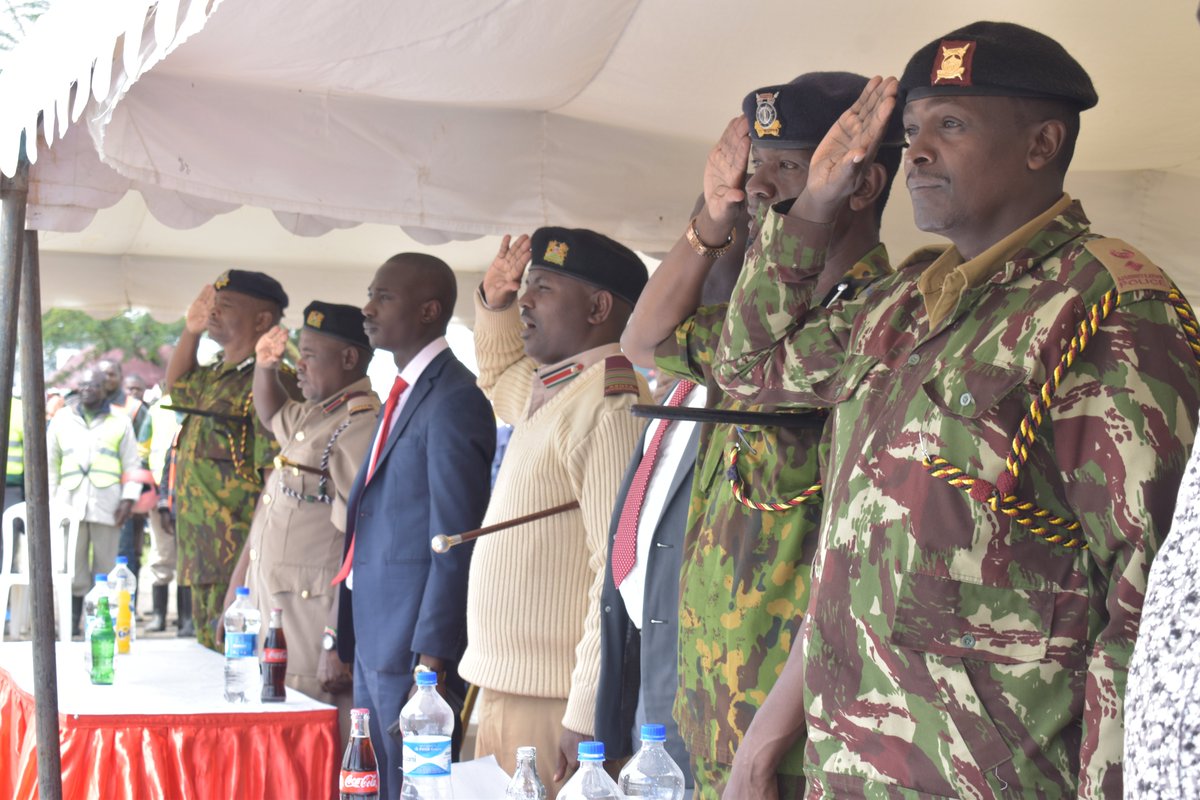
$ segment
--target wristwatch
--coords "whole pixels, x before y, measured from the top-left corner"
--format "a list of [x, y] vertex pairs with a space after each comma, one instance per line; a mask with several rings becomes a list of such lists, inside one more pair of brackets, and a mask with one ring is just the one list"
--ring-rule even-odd
[[337, 647], [337, 634], [336, 630], [328, 627], [326, 627], [322, 639], [322, 649], [325, 651], [334, 651]]

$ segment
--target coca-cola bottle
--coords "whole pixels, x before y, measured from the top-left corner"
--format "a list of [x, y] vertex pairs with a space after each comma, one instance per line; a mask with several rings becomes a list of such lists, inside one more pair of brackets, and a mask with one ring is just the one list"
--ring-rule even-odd
[[343, 758], [339, 783], [339, 800], [379, 800], [379, 776], [377, 763], [369, 732], [369, 709], [351, 709], [351, 737]]
[[268, 633], [263, 644], [263, 667], [261, 701], [266, 702], [283, 702], [286, 698], [285, 680], [288, 660], [286, 639], [281, 623], [282, 609], [276, 608], [271, 611]]

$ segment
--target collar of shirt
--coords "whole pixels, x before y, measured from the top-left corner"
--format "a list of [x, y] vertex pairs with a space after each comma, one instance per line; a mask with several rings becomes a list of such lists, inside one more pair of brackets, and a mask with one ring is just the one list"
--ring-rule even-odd
[[540, 367], [536, 370], [532, 378], [532, 387], [528, 415], [531, 415], [556, 395], [560, 389], [589, 368], [609, 356], [621, 354], [620, 345], [614, 342], [596, 347], [582, 352], [564, 361]]
[[219, 373], [224, 373], [230, 371], [241, 371], [249, 367], [253, 367], [255, 360], [255, 354], [252, 354], [237, 364], [226, 362], [224, 350], [217, 354], [216, 360], [211, 367]]
[[1052, 220], [1072, 205], [1072, 199], [1066, 193], [1048, 209], [1015, 230], [972, 259], [964, 261], [956, 247], [950, 247], [932, 264], [923, 273], [918, 280], [918, 287], [924, 299], [931, 329], [953, 311], [965, 290], [983, 285], [1027, 243]]
[[444, 337], [439, 337], [422, 348], [400, 371], [399, 375], [406, 383], [408, 388], [403, 395], [406, 396], [428, 366], [441, 352], [449, 347], [448, 342]]

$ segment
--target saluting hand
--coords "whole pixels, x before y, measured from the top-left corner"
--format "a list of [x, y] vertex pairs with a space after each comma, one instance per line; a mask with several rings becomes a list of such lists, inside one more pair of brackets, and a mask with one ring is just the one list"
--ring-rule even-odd
[[830, 222], [843, 203], [858, 188], [863, 168], [871, 163], [881, 143], [896, 102], [898, 82], [894, 77], [882, 78], [876, 76], [870, 80], [857, 101], [842, 114], [815, 150], [811, 160], [806, 188], [794, 208], [799, 216], [815, 222]]
[[717, 227], [723, 228], [726, 237], [735, 224], [741, 204], [747, 199], [745, 188], [750, 147], [749, 124], [744, 115], [739, 114], [729, 122], [721, 138], [711, 150], [706, 163], [703, 180], [705, 211]]
[[207, 327], [210, 314], [214, 304], [216, 291], [212, 285], [208, 284], [203, 287], [198, 295], [188, 308], [185, 320], [185, 327], [188, 332], [197, 335], [204, 333]]
[[483, 281], [483, 288], [485, 299], [489, 306], [497, 309], [506, 307], [512, 302], [519, 290], [524, 272], [531, 259], [531, 244], [529, 235], [523, 233], [514, 242], [509, 234], [504, 236], [499, 251], [485, 274]]
[[274, 367], [282, 360], [288, 338], [287, 329], [281, 325], [277, 325], [260, 336], [255, 346], [256, 364], [263, 367]]

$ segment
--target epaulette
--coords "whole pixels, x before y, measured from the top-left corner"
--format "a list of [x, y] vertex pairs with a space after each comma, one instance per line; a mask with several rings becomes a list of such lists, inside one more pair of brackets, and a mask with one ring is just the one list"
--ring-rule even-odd
[[355, 392], [345, 392], [329, 400], [322, 404], [322, 410], [324, 414], [328, 415], [344, 404], [351, 400], [366, 396], [368, 394], [362, 390]]
[[1170, 292], [1173, 286], [1161, 269], [1155, 265], [1140, 251], [1120, 239], [1101, 238], [1091, 240], [1085, 243], [1085, 249], [1105, 266], [1114, 280], [1118, 293], [1145, 290]]
[[639, 395], [635, 371], [631, 362], [624, 355], [614, 355], [605, 358], [604, 391], [605, 396], [628, 394]]
[[375, 411], [375, 407], [369, 403], [356, 406], [351, 406], [348, 413], [351, 417], [359, 414]]

